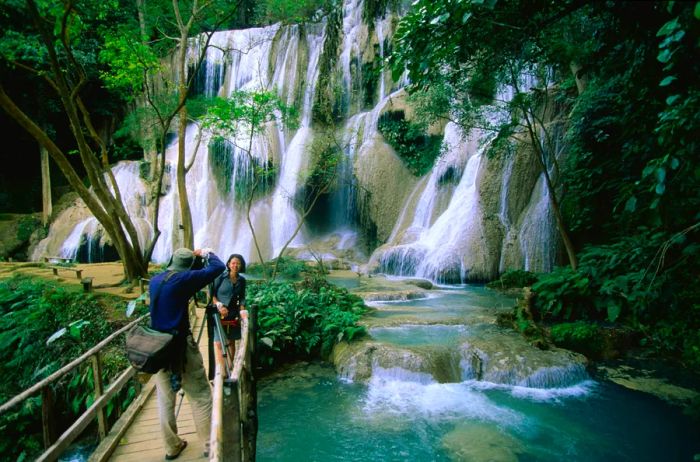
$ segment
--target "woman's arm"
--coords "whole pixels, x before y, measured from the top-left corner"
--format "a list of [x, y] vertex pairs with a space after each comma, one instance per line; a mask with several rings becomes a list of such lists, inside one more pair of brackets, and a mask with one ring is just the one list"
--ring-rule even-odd
[[225, 318], [228, 314], [228, 308], [221, 303], [217, 298], [214, 294], [212, 297], [212, 302], [215, 307], [216, 307], [222, 318]]

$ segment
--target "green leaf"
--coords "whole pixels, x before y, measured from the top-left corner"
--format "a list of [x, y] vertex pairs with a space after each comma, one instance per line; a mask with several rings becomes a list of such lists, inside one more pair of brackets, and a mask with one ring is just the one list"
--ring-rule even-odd
[[679, 167], [680, 163], [679, 159], [675, 157], [673, 157], [672, 156], [670, 165], [673, 170], [677, 169]]
[[659, 183], [656, 185], [655, 192], [659, 195], [663, 195], [665, 191], [665, 184], [663, 183]]
[[662, 183], [665, 181], [666, 175], [666, 170], [664, 167], [660, 167], [655, 170], [656, 178], [658, 183]]
[[618, 303], [608, 304], [607, 314], [608, 320], [611, 322], [615, 322], [619, 316], [621, 311], [621, 307]]
[[463, 25], [466, 24], [469, 19], [472, 15], [472, 13], [470, 12], [466, 12], [463, 16], [461, 21]]
[[77, 339], [81, 339], [82, 332], [83, 328], [92, 324], [88, 321], [83, 320], [79, 320], [73, 322], [69, 324], [69, 330], [71, 336]]
[[449, 18], [450, 14], [451, 13], [445, 13], [433, 19], [430, 23], [430, 24], [435, 25], [441, 23], [443, 23]]
[[657, 37], [662, 36], [669, 35], [679, 27], [678, 21], [678, 17], [675, 18], [665, 23], [659, 30], [656, 35]]
[[637, 200], [635, 196], [631, 196], [626, 202], [625, 207], [625, 211], [632, 212], [636, 211], [636, 206]]
[[663, 87], [666, 86], [670, 85], [673, 81], [677, 79], [677, 77], [675, 76], [667, 76], [660, 82], [659, 86]]
[[669, 105], [673, 105], [680, 97], [680, 95], [672, 95], [666, 98], [666, 104]]
[[663, 49], [657, 56], [657, 60], [662, 63], [667, 63], [671, 58], [673, 53], [668, 49]]
[[[700, 20], [700, 2], [696, 2], [695, 8], [694, 11], [694, 15], [696, 19]], [[699, 459], [697, 454], [695, 460], [700, 460], [700, 457]]]

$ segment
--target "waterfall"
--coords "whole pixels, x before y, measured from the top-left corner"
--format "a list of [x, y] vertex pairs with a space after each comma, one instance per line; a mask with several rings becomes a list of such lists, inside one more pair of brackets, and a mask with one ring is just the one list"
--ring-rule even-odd
[[[408, 233], [416, 238], [414, 242], [399, 245], [382, 254], [380, 265], [381, 270], [393, 274], [422, 277], [440, 282], [460, 282], [467, 278], [468, 266], [461, 261], [463, 253], [458, 246], [469, 238], [469, 234], [477, 233], [479, 208], [476, 179], [487, 144], [485, 143], [475, 152], [469, 151], [461, 141], [461, 136], [455, 124], [447, 124], [445, 138], [444, 153], [437, 162], [438, 167], [434, 168], [415, 209], [412, 222], [408, 229]], [[439, 180], [449, 168], [461, 169], [461, 160], [465, 154], [469, 158], [447, 209], [433, 222], [432, 218], [436, 195], [439, 191]]]
[[[195, 234], [194, 245], [211, 247], [221, 254], [237, 252], [253, 262], [259, 259], [248, 222], [247, 189], [254, 183], [255, 171], [276, 169], [252, 200], [249, 214], [263, 259], [275, 257], [299, 227], [299, 232], [289, 244], [296, 255], [310, 255], [302, 247], [322, 244], [324, 258], [343, 257], [355, 265], [364, 265], [368, 249], [372, 271], [428, 278], [436, 282], [450, 283], [489, 279], [503, 271], [518, 268], [538, 271], [551, 269], [556, 262], [558, 242], [546, 188], [517, 148], [502, 163], [501, 171], [494, 171], [494, 162], [484, 154], [489, 145], [484, 133], [462, 133], [454, 123], [430, 127], [430, 133], [444, 133], [443, 151], [430, 172], [420, 178], [413, 177], [376, 127], [380, 116], [387, 111], [404, 111], [410, 121], [413, 110], [403, 88], [408, 82], [405, 71], [397, 83], [381, 65], [386, 59], [398, 16], [405, 12], [405, 4], [396, 11], [391, 7], [375, 18], [363, 18], [363, 0], [344, 0], [337, 50], [325, 50], [327, 24], [282, 25], [215, 32], [195, 78], [193, 94], [227, 97], [238, 91], [273, 91], [285, 103], [299, 108], [300, 126], [294, 130], [271, 121], [260, 134], [238, 133], [234, 139], [219, 140], [193, 122], [186, 128], [186, 160], [195, 159], [185, 178]], [[166, 175], [157, 219], [161, 233], [153, 254], [154, 262], [166, 262], [173, 250], [182, 245], [181, 218], [176, 182], [177, 142], [173, 140], [166, 150]], [[126, 208], [137, 230], [139, 242], [146, 248], [153, 236], [153, 205], [138, 162], [120, 162], [113, 167]], [[321, 196], [307, 217], [299, 204], [307, 193], [306, 184], [316, 160], [311, 148], [330, 132], [337, 136], [341, 156], [333, 189]], [[68, 230], [36, 247], [44, 254], [77, 254], [84, 242], [107, 242], [100, 224], [87, 224], [84, 215], [66, 215]], [[313, 125], [314, 104], [322, 94], [329, 98], [336, 126], [323, 128]], [[201, 38], [192, 39], [187, 57], [191, 73], [202, 48]], [[492, 124], [502, 120], [504, 107], [495, 105], [486, 117]], [[319, 85], [321, 63], [333, 63], [323, 85]], [[512, 89], [500, 88], [499, 99], [505, 101], [512, 97]], [[530, 75], [523, 75], [523, 87], [537, 83]], [[399, 174], [394, 182], [371, 176]], [[90, 259], [103, 258], [89, 251]], [[375, 81], [367, 82], [370, 70]]]
[[[307, 150], [313, 140], [313, 134], [310, 127], [313, 96], [315, 92], [315, 85], [318, 79], [318, 64], [323, 42], [323, 34], [319, 36], [307, 36], [307, 43], [309, 43], [310, 53], [305, 81], [310, 83], [305, 87], [302, 103], [301, 120], [301, 126], [290, 143], [280, 168], [281, 173], [277, 188], [274, 193], [272, 207], [273, 217], [278, 220], [273, 228], [272, 242], [273, 256], [277, 255], [299, 226], [300, 219], [293, 203], [295, 196], [299, 189], [302, 171], [307, 166], [305, 161], [309, 158]], [[303, 232], [296, 235], [290, 246], [300, 246], [304, 240]]]

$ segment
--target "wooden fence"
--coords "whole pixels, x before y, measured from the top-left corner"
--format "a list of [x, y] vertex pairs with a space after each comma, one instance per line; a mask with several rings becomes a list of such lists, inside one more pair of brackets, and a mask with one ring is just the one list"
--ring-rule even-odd
[[[104, 439], [108, 431], [105, 410], [107, 404], [129, 381], [137, 371], [129, 365], [105, 390], [102, 375], [101, 351], [109, 344], [150, 315], [146, 314], [133, 321], [112, 334], [79, 357], [60, 369], [0, 406], [0, 416], [33, 395], [40, 393], [42, 400], [42, 426], [45, 451], [35, 460], [40, 461], [55, 461], [61, 454], [83, 431], [96, 417], [100, 439]], [[55, 418], [53, 411], [54, 401], [51, 385], [82, 364], [90, 360], [92, 365], [94, 388], [94, 402], [78, 418], [75, 422], [57, 438], [54, 436]]]
[[258, 426], [257, 417], [257, 393], [254, 375], [255, 339], [254, 309], [250, 312], [241, 310], [241, 338], [233, 362], [225, 354], [225, 345], [222, 341], [222, 330], [220, 320], [215, 315], [214, 340], [215, 364], [215, 375], [213, 387], [213, 400], [210, 445], [210, 461], [223, 462], [254, 462]]

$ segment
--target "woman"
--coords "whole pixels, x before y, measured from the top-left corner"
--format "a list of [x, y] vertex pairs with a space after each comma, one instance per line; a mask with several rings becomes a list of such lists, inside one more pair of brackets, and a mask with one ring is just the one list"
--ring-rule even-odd
[[246, 262], [240, 254], [232, 254], [228, 259], [226, 265], [227, 269], [214, 281], [212, 291], [212, 303], [213, 309], [210, 309], [210, 318], [208, 323], [209, 343], [209, 380], [214, 380], [215, 364], [213, 349], [214, 336], [213, 332], [214, 322], [213, 315], [220, 316], [226, 340], [228, 352], [232, 362], [235, 355], [235, 341], [241, 339], [241, 332], [239, 319], [240, 311], [245, 309], [245, 300], [246, 280], [240, 273], [245, 272]]

